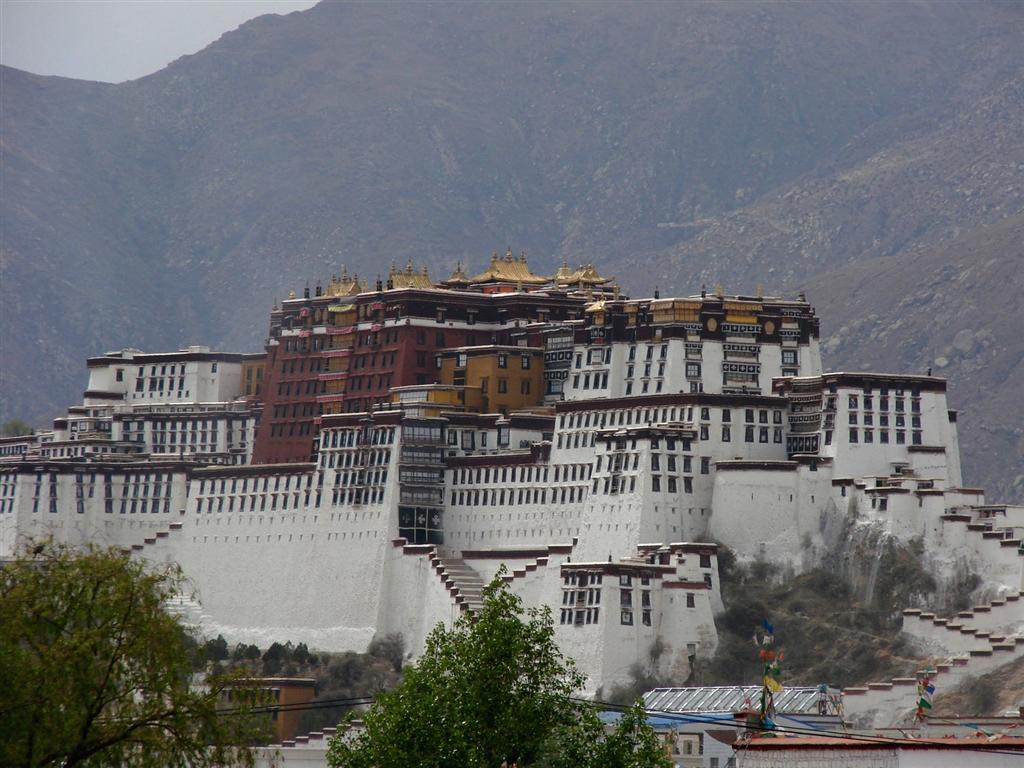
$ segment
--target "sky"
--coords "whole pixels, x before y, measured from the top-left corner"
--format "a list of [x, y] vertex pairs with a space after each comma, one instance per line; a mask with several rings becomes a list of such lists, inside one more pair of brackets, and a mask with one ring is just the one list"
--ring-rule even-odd
[[0, 0], [0, 63], [35, 73], [109, 82], [122, 82], [155, 72], [180, 56], [197, 52], [250, 18], [267, 13], [283, 14], [312, 7], [316, 0]]

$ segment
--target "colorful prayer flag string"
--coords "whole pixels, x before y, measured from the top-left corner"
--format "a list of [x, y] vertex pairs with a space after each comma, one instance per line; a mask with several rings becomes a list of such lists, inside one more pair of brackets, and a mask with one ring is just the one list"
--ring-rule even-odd
[[917, 688], [918, 700], [915, 715], [915, 719], [919, 721], [925, 720], [932, 708], [932, 698], [936, 687], [932, 683], [928, 675], [919, 678]]

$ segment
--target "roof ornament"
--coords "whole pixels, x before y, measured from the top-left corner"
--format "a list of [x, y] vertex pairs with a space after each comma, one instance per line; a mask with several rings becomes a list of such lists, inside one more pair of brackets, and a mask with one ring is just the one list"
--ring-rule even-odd
[[296, 297], [296, 293], [294, 290], [290, 290], [288, 295], [288, 299], [295, 299]]
[[720, 298], [724, 297], [724, 288], [720, 283], [716, 283], [714, 289], [714, 293], [716, 297]]
[[514, 261], [514, 256], [511, 247], [508, 247], [507, 252], [505, 256], [505, 261], [510, 262]]
[[526, 251], [522, 249], [520, 256], [520, 262], [526, 265], [527, 261]]
[[758, 283], [756, 287], [756, 295], [758, 299], [763, 299], [765, 294], [765, 289], [763, 283]]

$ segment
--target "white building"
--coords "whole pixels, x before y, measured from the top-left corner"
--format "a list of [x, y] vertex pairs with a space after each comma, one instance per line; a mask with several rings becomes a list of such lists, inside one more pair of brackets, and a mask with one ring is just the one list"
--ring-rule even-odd
[[[67, 541], [99, 540], [137, 548], [144, 557], [178, 561], [197, 588], [197, 602], [182, 606], [211, 633], [235, 642], [291, 641], [326, 650], [364, 649], [375, 635], [400, 632], [414, 656], [432, 627], [479, 607], [482, 587], [504, 567], [507, 584], [529, 604], [551, 606], [559, 642], [588, 675], [588, 691], [623, 683], [637, 663], [684, 680], [693, 659], [712, 653], [717, 641], [713, 615], [722, 609], [714, 541], [724, 543], [742, 559], [764, 558], [798, 571], [823, 563], [842, 538], [866, 529], [904, 540], [920, 538], [941, 583], [969, 568], [983, 578], [981, 596], [1005, 601], [998, 628], [975, 627], [979, 645], [958, 645], [923, 618], [906, 619], [950, 654], [947, 676], [972, 674], [1024, 654], [1012, 598], [1024, 588], [1024, 512], [986, 503], [981, 490], [962, 487], [955, 413], [948, 409], [943, 378], [867, 373], [821, 373], [817, 320], [807, 302], [751, 297], [700, 296], [684, 299], [598, 300], [562, 331], [545, 326], [546, 351], [566, 388], [547, 413], [480, 414], [430, 404], [415, 387], [401, 391], [394, 410], [320, 416], [315, 463], [199, 467], [193, 459], [239, 456], [253, 443], [247, 411], [231, 409], [240, 378], [223, 367], [237, 364], [202, 350], [155, 357], [129, 351], [95, 359], [85, 404], [70, 415], [52, 450], [110, 430], [105, 445], [129, 453], [94, 457], [87, 465], [24, 458], [0, 467], [0, 554], [8, 555], [24, 537], [50, 532]], [[851, 692], [849, 709], [867, 717], [896, 717], [901, 683]], [[218, 398], [217, 402], [179, 403], [177, 392]]]

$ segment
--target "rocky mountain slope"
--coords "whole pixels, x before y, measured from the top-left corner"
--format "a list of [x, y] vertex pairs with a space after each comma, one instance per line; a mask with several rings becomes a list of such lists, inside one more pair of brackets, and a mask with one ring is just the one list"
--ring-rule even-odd
[[[585, 259], [620, 275], [627, 292], [691, 291], [721, 281], [728, 290], [793, 290], [812, 278], [868, 259], [911, 253], [996, 225], [1022, 211], [1024, 9], [1007, 3], [799, 4], [463, 4], [354, 4], [330, 2], [298, 14], [254, 19], [204, 50], [142, 80], [112, 86], [0, 70], [0, 325], [0, 415], [42, 422], [81, 393], [84, 355], [125, 345], [154, 349], [199, 342], [249, 350], [260, 347], [272, 298], [341, 268], [372, 275], [410, 257], [429, 264], [435, 277], [462, 260], [479, 266], [495, 248], [526, 248], [539, 270]], [[828, 328], [848, 326], [861, 307], [838, 309], [818, 301]], [[979, 402], [1012, 394], [1011, 381], [978, 393]], [[989, 305], [978, 284], [964, 285], [964, 301]], [[1013, 269], [1009, 254], [992, 254], [1004, 269]]]
[[865, 261], [817, 278], [806, 286], [809, 298], [827, 318], [823, 325], [823, 359], [833, 369], [931, 371], [948, 378], [950, 406], [961, 411], [959, 425], [965, 480], [986, 488], [990, 501], [1024, 498], [1024, 409], [1021, 405], [1024, 382], [1024, 329], [1019, 306], [1024, 290], [1024, 213], [981, 228], [939, 246]]

